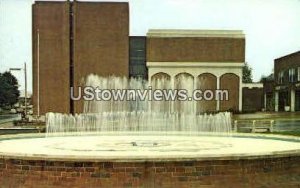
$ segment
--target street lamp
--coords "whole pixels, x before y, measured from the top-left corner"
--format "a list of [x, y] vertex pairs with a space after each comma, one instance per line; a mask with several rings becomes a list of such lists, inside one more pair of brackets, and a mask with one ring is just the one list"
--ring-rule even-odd
[[[27, 71], [26, 62], [24, 63], [24, 67], [23, 71], [24, 69], [25, 84], [25, 102], [24, 100], [25, 104], [25, 119], [27, 116]], [[20, 71], [23, 69], [21, 68], [10, 68], [9, 71]]]
[[37, 29], [37, 88], [38, 86], [37, 91], [37, 115], [39, 119], [40, 116], [40, 36], [39, 29]]

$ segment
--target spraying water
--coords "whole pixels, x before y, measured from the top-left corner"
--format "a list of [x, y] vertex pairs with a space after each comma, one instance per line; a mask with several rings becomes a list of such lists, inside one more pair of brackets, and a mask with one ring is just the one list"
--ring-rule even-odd
[[[63, 135], [71, 133], [74, 134], [83, 134], [87, 132], [99, 133], [104, 132], [138, 132], [142, 133], [147, 132], [174, 132], [178, 131], [187, 132], [214, 132], [231, 133], [231, 114], [227, 112], [215, 114], [197, 114], [197, 101], [161, 100], [163, 101], [150, 100], [149, 97], [143, 100], [133, 94], [123, 100], [90, 100], [84, 102], [84, 113], [73, 115], [54, 113], [48, 113], [46, 116], [47, 135], [55, 133]], [[144, 80], [138, 79], [128, 79], [124, 77], [101, 77], [94, 75], [89, 75], [86, 80], [86, 85], [95, 88], [111, 90], [131, 90], [140, 91], [162, 89], [166, 90], [173, 89], [186, 89], [188, 93], [192, 92], [194, 85], [193, 78], [182, 75], [177, 78], [174, 84], [167, 78], [161, 78], [153, 79], [151, 83], [151, 87], [149, 87], [149, 83]]]

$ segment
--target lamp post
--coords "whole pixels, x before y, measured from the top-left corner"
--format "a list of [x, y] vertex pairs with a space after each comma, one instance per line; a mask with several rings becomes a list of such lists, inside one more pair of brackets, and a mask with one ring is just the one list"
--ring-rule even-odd
[[[27, 72], [26, 61], [24, 64], [24, 69], [23, 67], [24, 72], [25, 86], [25, 100], [24, 98], [25, 106], [25, 119], [27, 116]], [[9, 71], [20, 71], [23, 69], [21, 68], [10, 68]]]
[[38, 86], [37, 91], [37, 115], [39, 119], [40, 115], [40, 81], [39, 76], [40, 69], [39, 65], [40, 67], [40, 36], [39, 29], [37, 29], [37, 88]]

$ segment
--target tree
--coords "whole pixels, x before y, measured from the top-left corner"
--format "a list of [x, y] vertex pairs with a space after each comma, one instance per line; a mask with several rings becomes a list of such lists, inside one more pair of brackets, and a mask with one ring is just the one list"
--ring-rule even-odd
[[274, 69], [272, 69], [272, 73], [271, 74], [267, 76], [263, 75], [262, 76], [260, 80], [260, 82], [270, 81], [274, 81], [275, 77], [274, 79]]
[[253, 82], [252, 77], [252, 68], [247, 64], [249, 63], [245, 63], [245, 66], [243, 68], [243, 72], [242, 79], [244, 83], [251, 83]]
[[270, 81], [274, 81], [274, 74], [273, 73], [268, 76], [265, 76], [263, 75], [260, 80], [260, 82]]
[[12, 107], [14, 104], [18, 102], [18, 99], [20, 95], [20, 93], [18, 89], [18, 82], [15, 76], [14, 76], [9, 72], [3, 72], [5, 73], [0, 73], [0, 107], [4, 107], [8, 106]]

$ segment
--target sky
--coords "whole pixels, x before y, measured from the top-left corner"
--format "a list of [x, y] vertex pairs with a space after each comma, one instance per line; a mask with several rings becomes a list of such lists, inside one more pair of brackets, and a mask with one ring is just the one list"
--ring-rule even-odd
[[[149, 29], [203, 29], [218, 30], [222, 29], [231, 30], [243, 30], [246, 36], [246, 62], [252, 67], [254, 81], [259, 81], [262, 75], [269, 75], [273, 69], [274, 59], [300, 50], [300, 0], [127, 0], [123, 0], [130, 3], [130, 35], [139, 36], [144, 36]], [[31, 19], [31, 6], [34, 0], [0, 0], [0, 72], [6, 71], [10, 68], [22, 68], [27, 61], [28, 83], [28, 89], [32, 92], [32, 84]], [[12, 72], [18, 79], [20, 83], [20, 90], [24, 89], [24, 71]], [[111, 1], [120, 1], [118, 0], [108, 0]]]

